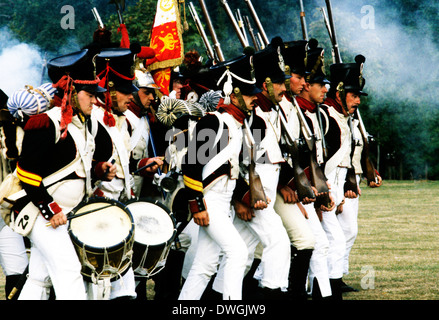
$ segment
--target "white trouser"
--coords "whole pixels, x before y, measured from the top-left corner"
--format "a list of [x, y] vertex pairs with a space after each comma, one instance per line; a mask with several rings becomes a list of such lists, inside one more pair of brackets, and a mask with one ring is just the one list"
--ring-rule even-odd
[[[323, 212], [322, 226], [326, 233], [329, 242], [328, 259], [328, 273], [330, 279], [335, 279], [342, 278], [343, 274], [343, 264], [346, 247], [346, 242], [344, 233], [336, 216], [336, 206], [334, 206], [334, 209], [328, 212]], [[337, 206], [344, 198], [344, 186], [347, 169], [338, 167], [326, 176], [331, 187], [331, 191], [335, 199], [336, 204]]]
[[[358, 220], [359, 201], [359, 197], [355, 198], [346, 198], [342, 213], [338, 214], [337, 217], [345, 236], [346, 240], [346, 249], [344, 257], [343, 270], [344, 275], [349, 273], [349, 256], [352, 248], [357, 236], [358, 232]], [[357, 183], [361, 182], [360, 181], [360, 177], [361, 176], [357, 175]]]
[[315, 243], [313, 252], [310, 260], [309, 273], [309, 279], [310, 289], [312, 293], [313, 281], [315, 277], [317, 279], [322, 297], [331, 296], [332, 293], [329, 280], [328, 267], [328, 259], [329, 241], [315, 210], [314, 203], [303, 205], [308, 214], [309, 219], [307, 221], [309, 226], [315, 237]]
[[239, 300], [242, 299], [242, 283], [246, 266], [248, 253], [246, 245], [232, 223], [231, 198], [236, 182], [228, 179], [228, 177], [223, 177], [204, 194], [204, 198], [209, 216], [209, 225], [205, 227], [199, 227], [198, 239], [196, 245], [196, 253], [188, 275], [180, 293], [179, 300], [196, 300], [200, 299], [210, 280], [211, 276], [217, 272], [220, 259], [220, 255], [222, 255], [223, 277], [222, 287], [219, 291], [223, 293], [223, 299]]
[[315, 241], [315, 237], [311, 229], [308, 224], [307, 219], [305, 218], [297, 204], [287, 203], [286, 204], [281, 194], [277, 193], [275, 202], [274, 207], [275, 212], [281, 217], [284, 226], [286, 230], [292, 245], [298, 250], [310, 249], [314, 248]]
[[261, 258], [261, 262], [255, 274], [255, 278], [259, 280], [259, 286], [274, 289], [280, 288], [285, 290], [288, 286], [288, 282], [291, 251], [290, 244], [290, 240], [280, 217], [274, 210], [274, 204], [276, 197], [280, 166], [269, 164], [256, 164], [256, 171], [260, 177], [266, 196], [272, 200], [266, 209], [260, 210], [254, 210], [255, 217], [248, 221], [244, 221], [235, 216], [234, 223], [238, 231], [246, 242], [249, 249], [249, 256], [247, 268], [249, 269], [252, 263], [256, 246], [261, 243], [263, 250]]
[[[28, 236], [32, 244], [29, 266], [29, 277], [25, 284], [19, 297], [20, 300], [39, 300], [48, 298], [48, 288], [51, 282], [55, 291], [56, 299], [63, 300], [86, 300], [86, 295], [81, 272], [81, 265], [69, 235], [67, 225], [60, 226], [55, 229], [50, 226], [46, 226], [47, 220], [39, 213], [32, 230]], [[58, 184], [52, 194], [54, 199], [62, 209], [64, 213], [68, 213], [72, 209], [79, 204], [83, 197], [84, 193], [84, 180], [67, 180]], [[34, 211], [38, 209], [34, 205]]]
[[8, 226], [4, 226], [0, 232], [0, 264], [3, 270], [4, 275], [6, 276], [22, 274], [26, 268], [29, 262], [23, 238], [24, 237], [15, 232]]
[[195, 255], [197, 247], [197, 243], [199, 231], [199, 226], [191, 219], [180, 235], [180, 241], [184, 241], [181, 246], [186, 245], [186, 250], [182, 270], [182, 278], [186, 279], [192, 265]]

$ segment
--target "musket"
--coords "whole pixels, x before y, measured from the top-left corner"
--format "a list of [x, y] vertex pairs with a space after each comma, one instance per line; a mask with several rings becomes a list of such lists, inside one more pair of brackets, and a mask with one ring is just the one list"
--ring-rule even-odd
[[[303, 39], [307, 41], [308, 39], [308, 35], [306, 21], [304, 8], [302, 0], [300, 0], [300, 6], [301, 10], [300, 15], [303, 38]], [[321, 134], [323, 154], [324, 159], [326, 159], [328, 154], [327, 149], [325, 137], [322, 131]], [[319, 124], [319, 130], [322, 130], [322, 128], [321, 113], [319, 105], [317, 105], [316, 112], [317, 117]]]
[[253, 209], [257, 202], [261, 200], [267, 203], [267, 200], [260, 177], [255, 169], [254, 151], [255, 141], [251, 132], [247, 119], [244, 119], [244, 130], [248, 138], [250, 145], [250, 153], [249, 176], [250, 203], [250, 204]]
[[123, 18], [121, 12], [122, 11], [125, 9], [125, 0], [112, 0], [108, 3], [112, 4], [111, 3], [115, 4], [118, 16], [119, 22], [120, 24], [124, 24]]
[[301, 7], [300, 18], [301, 23], [303, 38], [304, 40], [308, 40], [308, 35], [306, 23], [305, 13], [303, 4], [303, 0], [300, 0], [300, 9]]
[[192, 2], [190, 2], [188, 7], [196, 26], [205, 46], [207, 53], [208, 57], [215, 61], [215, 54], [210, 44], [204, 29], [202, 25], [198, 15]]
[[243, 19], [241, 14], [240, 9], [236, 9], [235, 11], [236, 21], [237, 21], [240, 28], [242, 34], [247, 44], [248, 46], [249, 44], [249, 43], [245, 27]]
[[323, 171], [321, 167], [317, 162], [316, 157], [316, 138], [314, 134], [309, 127], [307, 122], [304, 117], [302, 111], [294, 97], [293, 97], [292, 101], [297, 113], [301, 128], [302, 133], [307, 145], [310, 152], [310, 172], [311, 182], [312, 186], [316, 188], [318, 194], [323, 194], [317, 197], [320, 204], [322, 204], [326, 207], [330, 207], [331, 200], [329, 196], [329, 188], [326, 182], [327, 180]]
[[213, 41], [213, 46], [214, 46], [217, 57], [217, 61], [221, 62], [225, 60], [224, 57], [223, 53], [220, 47], [220, 43], [219, 43], [210, 17], [205, 4], [204, 0], [199, 0], [199, 2], [209, 30], [209, 32]]
[[[330, 39], [332, 45], [333, 43], [333, 41], [331, 27], [328, 20], [325, 9], [322, 6], [320, 9], [322, 14], [325, 25], [328, 32], [328, 35]], [[331, 50], [332, 54], [332, 57], [333, 63], [336, 63], [335, 53], [333, 49]], [[341, 58], [340, 59], [341, 61]]]
[[232, 23], [234, 29], [241, 43], [241, 44], [244, 48], [248, 46], [248, 43], [244, 37], [238, 24], [226, 0], [221, 0], [221, 2], [228, 16]]
[[262, 25], [256, 12], [251, 1], [252, 0], [245, 0], [245, 1], [247, 4], [249, 10], [254, 20], [265, 45], [269, 45], [269, 41], [264, 30]]
[[328, 13], [330, 29], [328, 29], [328, 31], [330, 30], [330, 38], [332, 43], [333, 57], [334, 57], [335, 63], [341, 63], [342, 61], [337, 41], [335, 28], [334, 26], [334, 22], [332, 14], [332, 9], [330, 0], [325, 0]]
[[359, 123], [359, 129], [362, 135], [363, 141], [363, 148], [361, 158], [361, 164], [364, 169], [364, 173], [368, 183], [368, 185], [372, 182], [379, 183], [375, 168], [369, 156], [369, 140], [372, 140], [372, 136], [367, 132], [361, 117], [359, 109], [357, 107], [356, 111]]
[[248, 16], [244, 16], [244, 20], [245, 24], [246, 25], [252, 39], [252, 41], [254, 45], [256, 51], [259, 51], [260, 49], [260, 47], [258, 43], [254, 33], [254, 29], [252, 27]]
[[260, 46], [261, 50], [265, 48], [265, 45], [260, 33], [258, 31], [257, 36], [257, 38], [259, 42], [258, 42], [259, 44], [259, 48]]
[[98, 23], [99, 28], [103, 29], [104, 27], [104, 25], [98, 12], [96, 8], [97, 7], [93, 7], [91, 10], [93, 14], [95, 19]]
[[305, 198], [316, 198], [315, 194], [311, 186], [311, 184], [304, 170], [301, 168], [299, 158], [299, 150], [296, 141], [290, 131], [286, 121], [283, 114], [278, 110], [280, 120], [281, 120], [282, 131], [282, 135], [286, 141], [285, 146], [289, 155], [290, 155], [293, 165], [292, 167], [293, 171], [294, 181], [299, 199], [301, 201]]

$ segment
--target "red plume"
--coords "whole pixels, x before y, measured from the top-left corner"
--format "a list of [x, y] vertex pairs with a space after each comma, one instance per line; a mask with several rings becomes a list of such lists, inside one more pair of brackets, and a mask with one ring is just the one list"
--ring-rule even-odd
[[118, 27], [117, 32], [122, 34], [122, 36], [120, 46], [122, 48], [130, 48], [130, 43], [129, 36], [126, 25], [124, 24], [120, 24], [119, 29]]

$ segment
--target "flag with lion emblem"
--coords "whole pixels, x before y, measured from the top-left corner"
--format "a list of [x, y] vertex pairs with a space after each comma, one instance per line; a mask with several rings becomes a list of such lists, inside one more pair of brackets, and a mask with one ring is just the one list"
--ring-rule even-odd
[[169, 87], [171, 68], [178, 66], [182, 63], [184, 56], [184, 52], [182, 36], [182, 28], [179, 9], [178, 0], [158, 0], [156, 13], [152, 30], [150, 46], [156, 53], [154, 58], [147, 60], [147, 64], [148, 68], [153, 75], [155, 83], [160, 86], [160, 90], [164, 95], [169, 95]]

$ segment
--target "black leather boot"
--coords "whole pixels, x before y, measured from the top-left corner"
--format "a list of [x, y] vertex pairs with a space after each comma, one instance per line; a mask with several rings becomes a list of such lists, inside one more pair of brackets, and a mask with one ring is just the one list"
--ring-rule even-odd
[[333, 300], [343, 300], [342, 295], [342, 278], [338, 278], [336, 279], [330, 279], [330, 283], [331, 287], [332, 295]]
[[[22, 275], [10, 275], [5, 277], [5, 295], [7, 300], [9, 300], [8, 298], [11, 292], [14, 288], [18, 282], [21, 276]], [[20, 295], [21, 289], [16, 292], [15, 293], [11, 300], [17, 300], [18, 296]]]
[[298, 250], [293, 246], [291, 246], [291, 260], [289, 276], [289, 285], [288, 290], [290, 298], [294, 300], [302, 301], [307, 300], [308, 297], [306, 291], [306, 283], [308, 272], [310, 259], [313, 251], [312, 249]]

